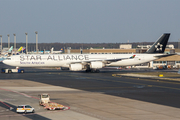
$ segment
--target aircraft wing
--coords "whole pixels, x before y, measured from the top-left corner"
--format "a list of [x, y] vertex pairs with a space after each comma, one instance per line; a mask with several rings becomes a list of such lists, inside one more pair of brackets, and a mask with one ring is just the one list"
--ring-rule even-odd
[[113, 59], [103, 59], [93, 60], [85, 61], [75, 62], [71, 62], [68, 64], [73, 64], [78, 63], [87, 64], [93, 62], [98, 62], [96, 61], [101, 62], [102, 62], [106, 64], [109, 64], [110, 63], [119, 61], [127, 59], [132, 59], [137, 55], [133, 55], [133, 56], [126, 58], [119, 58], [115, 59], [117, 58]]

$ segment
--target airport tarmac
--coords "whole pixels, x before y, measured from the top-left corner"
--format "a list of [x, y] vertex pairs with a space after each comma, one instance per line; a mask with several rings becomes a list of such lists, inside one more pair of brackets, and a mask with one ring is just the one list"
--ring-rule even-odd
[[[144, 77], [140, 78], [129, 76], [114, 76], [114, 74], [120, 74], [136, 72], [138, 70], [104, 70], [99, 73], [92, 73], [78, 72], [64, 71], [53, 69], [44, 69], [26, 68], [24, 74], [16, 73], [8, 74], [4, 74], [0, 73], [0, 119], [7, 120], [25, 120], [23, 119], [32, 120], [78, 120], [146, 120], [180, 120], [180, 81], [173, 81], [161, 80], [154, 78], [148, 78]], [[42, 93], [50, 93], [51, 101], [65, 105], [70, 107], [70, 110], [66, 110], [64, 111], [60, 110], [52, 111], [45, 110], [40, 106], [38, 104], [38, 94]], [[22, 104], [28, 104], [34, 107], [36, 111], [35, 114], [30, 113], [26, 114], [17, 114], [15, 111], [16, 107]], [[7, 67], [6, 65], [0, 64], [0, 68]], [[144, 70], [139, 70], [138, 72], [144, 72]], [[150, 72], [155, 72], [152, 70], [146, 70]], [[13, 108], [11, 111], [9, 107]]]

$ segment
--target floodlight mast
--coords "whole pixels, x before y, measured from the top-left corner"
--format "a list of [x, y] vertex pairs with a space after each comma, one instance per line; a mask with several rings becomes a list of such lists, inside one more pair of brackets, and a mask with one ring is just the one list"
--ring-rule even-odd
[[36, 51], [38, 54], [38, 33], [39, 32], [35, 31], [36, 37]]
[[2, 35], [0, 35], [1, 39], [1, 55], [2, 53]]
[[14, 35], [14, 49], [16, 55], [16, 34], [12, 34]]
[[8, 38], [8, 50], [10, 47], [10, 36], [11, 35], [7, 34]]
[[28, 33], [27, 32], [25, 33], [26, 37], [26, 54], [28, 54]]

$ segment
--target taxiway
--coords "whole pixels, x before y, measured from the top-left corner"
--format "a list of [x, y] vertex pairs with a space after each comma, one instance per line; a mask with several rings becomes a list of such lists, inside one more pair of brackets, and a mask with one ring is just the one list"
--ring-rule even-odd
[[[144, 120], [180, 120], [180, 105], [179, 103], [180, 99], [180, 82], [178, 81], [158, 80], [160, 79], [154, 78], [144, 77], [140, 78], [129, 76], [116, 76], [113, 74], [122, 74], [126, 73], [137, 72], [137, 70], [104, 70], [99, 73], [92, 73], [78, 72], [64, 71], [53, 69], [44, 69], [26, 68], [24, 74], [15, 73], [9, 74], [4, 74], [0, 73], [0, 101], [1, 101], [9, 105], [7, 106], [1, 103], [0, 104], [0, 119], [7, 120], [35, 119], [42, 120], [56, 120], [60, 119], [65, 120], [69, 119], [74, 120]], [[38, 104], [38, 94], [42, 93], [49, 93], [51, 97], [51, 101], [65, 105], [70, 107], [70, 110], [62, 111], [49, 111], [45, 110], [40, 106]], [[16, 106], [21, 104], [28, 104], [34, 107], [36, 111], [35, 114], [18, 114], [15, 112]], [[0, 68], [8, 67], [0, 63]], [[10, 106], [15, 109], [9, 110], [8, 106]], [[138, 72], [144, 72], [144, 70], [139, 70]], [[149, 70], [149, 72], [154, 72], [153, 70]]]

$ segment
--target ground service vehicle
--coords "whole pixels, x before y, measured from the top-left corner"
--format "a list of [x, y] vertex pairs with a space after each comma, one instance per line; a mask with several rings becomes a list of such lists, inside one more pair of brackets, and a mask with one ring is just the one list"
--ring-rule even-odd
[[2, 68], [1, 71], [1, 73], [24, 73], [24, 69], [12, 69], [6, 68]]
[[43, 93], [45, 94], [38, 95], [40, 96], [39, 105], [44, 106], [44, 109], [51, 110], [64, 110], [66, 107], [60, 104], [56, 103], [50, 101], [50, 97], [49, 94]]
[[26, 113], [30, 112], [34, 113], [35, 112], [34, 108], [29, 105], [19, 105], [16, 110], [17, 113]]

